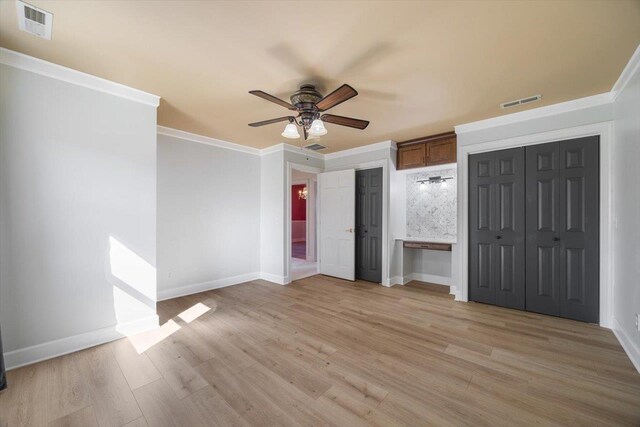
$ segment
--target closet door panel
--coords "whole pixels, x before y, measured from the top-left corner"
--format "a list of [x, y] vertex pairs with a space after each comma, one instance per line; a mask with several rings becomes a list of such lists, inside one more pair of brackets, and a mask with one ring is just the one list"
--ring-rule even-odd
[[495, 261], [494, 244], [496, 239], [495, 186], [495, 168], [494, 153], [484, 153], [470, 156], [469, 162], [469, 300], [493, 304], [496, 304], [495, 289]]
[[469, 265], [470, 273], [469, 286], [471, 300], [515, 308], [524, 309], [524, 149], [511, 149], [470, 156], [469, 172], [470, 180], [470, 244]]
[[559, 142], [559, 151], [560, 165], [558, 173], [560, 184], [559, 198], [561, 215], [558, 236], [562, 251], [560, 271], [562, 282], [560, 297], [560, 316], [595, 323], [599, 322], [599, 137], [589, 137]]
[[560, 216], [559, 201], [559, 180], [558, 176], [559, 162], [559, 143], [554, 143], [526, 147], [526, 196], [527, 200], [526, 221], [527, 244], [526, 267], [526, 310], [553, 315], [559, 315], [560, 309], [560, 250], [557, 236]]
[[515, 149], [503, 150], [495, 152], [496, 173], [495, 177], [496, 193], [496, 213], [495, 256], [496, 304], [501, 306], [520, 309], [524, 309], [525, 303], [525, 289], [524, 260], [525, 256], [524, 237], [525, 224], [524, 219], [524, 174], [524, 148]]

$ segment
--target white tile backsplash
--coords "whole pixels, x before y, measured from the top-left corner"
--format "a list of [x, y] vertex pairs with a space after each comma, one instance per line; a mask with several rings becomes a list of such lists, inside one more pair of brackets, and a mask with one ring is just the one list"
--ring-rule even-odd
[[[457, 220], [457, 171], [455, 167], [448, 169], [440, 169], [435, 171], [410, 174], [406, 175], [406, 196], [407, 238], [422, 239], [456, 240]], [[454, 177], [445, 183], [433, 184], [425, 183], [425, 188], [421, 190], [419, 181], [433, 176]]]

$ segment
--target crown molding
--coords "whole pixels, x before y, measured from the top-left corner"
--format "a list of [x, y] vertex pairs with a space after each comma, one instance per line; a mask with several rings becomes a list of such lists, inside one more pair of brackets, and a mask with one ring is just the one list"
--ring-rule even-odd
[[327, 160], [345, 157], [379, 150], [383, 149], [387, 149], [396, 150], [397, 148], [396, 144], [393, 140], [388, 140], [377, 143], [370, 144], [362, 146], [330, 153], [324, 155], [324, 159]]
[[31, 72], [62, 81], [79, 86], [91, 89], [148, 105], [157, 108], [160, 101], [160, 97], [149, 93], [85, 73], [62, 66], [30, 56], [4, 48], [0, 48], [0, 63], [16, 68]]
[[555, 115], [603, 105], [611, 104], [614, 99], [613, 92], [608, 92], [600, 94], [560, 103], [554, 104], [520, 112], [505, 115], [483, 120], [455, 126], [454, 128], [457, 135], [518, 123], [529, 120], [547, 117]]
[[640, 67], [640, 46], [639, 44], [635, 51], [626, 65], [618, 79], [614, 85], [611, 91], [614, 102], [619, 95], [627, 85], [633, 76], [639, 71]]
[[261, 155], [261, 150], [251, 147], [200, 135], [180, 130], [162, 126], [157, 126], [157, 133], [163, 135], [189, 141], [232, 150], [255, 155]]
[[324, 154], [315, 152], [315, 151], [305, 149], [301, 147], [297, 147], [293, 145], [285, 143], [280, 143], [260, 150], [260, 155], [263, 156], [268, 155], [274, 153], [281, 152], [285, 151], [317, 159], [324, 160], [325, 156]]

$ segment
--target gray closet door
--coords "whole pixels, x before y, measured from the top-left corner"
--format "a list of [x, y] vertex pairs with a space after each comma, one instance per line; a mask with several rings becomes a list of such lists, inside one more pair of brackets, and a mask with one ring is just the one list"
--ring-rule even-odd
[[524, 148], [511, 149], [473, 155], [469, 159], [469, 244], [469, 292], [471, 300], [513, 308], [525, 309], [525, 297], [524, 262], [525, 258], [524, 235], [525, 230], [524, 215]]
[[526, 147], [527, 216], [526, 305], [526, 310], [591, 322], [598, 322], [599, 318], [599, 137], [595, 136], [573, 140]]
[[356, 171], [356, 243], [355, 248], [356, 260], [355, 275], [358, 279], [381, 283], [382, 277], [382, 168], [376, 168]]

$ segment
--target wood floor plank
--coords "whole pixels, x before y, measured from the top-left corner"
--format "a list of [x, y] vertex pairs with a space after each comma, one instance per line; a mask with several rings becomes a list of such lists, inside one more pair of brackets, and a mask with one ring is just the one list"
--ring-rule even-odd
[[[611, 331], [595, 325], [475, 303], [456, 303], [445, 287], [417, 282], [389, 288], [362, 281], [351, 282], [324, 276], [314, 276], [283, 286], [259, 280], [158, 303], [158, 312], [163, 323], [172, 322], [171, 335], [156, 334], [160, 341], [140, 355], [126, 339], [9, 372], [10, 389], [0, 395], [0, 427], [54, 425], [107, 425], [136, 427], [155, 426], [291, 426], [308, 425], [337, 426], [503, 426], [526, 425], [551, 426], [640, 426], [640, 377]], [[185, 318], [184, 312], [202, 303], [210, 309], [194, 319]]]
[[97, 427], [99, 426], [96, 415], [92, 406], [88, 406], [75, 412], [59, 418], [53, 421], [48, 424], [49, 427]]
[[107, 346], [103, 345], [78, 352], [77, 364], [80, 374], [85, 378], [89, 388], [93, 410], [100, 426], [121, 426], [140, 417], [142, 414], [130, 388], [112, 352]]

